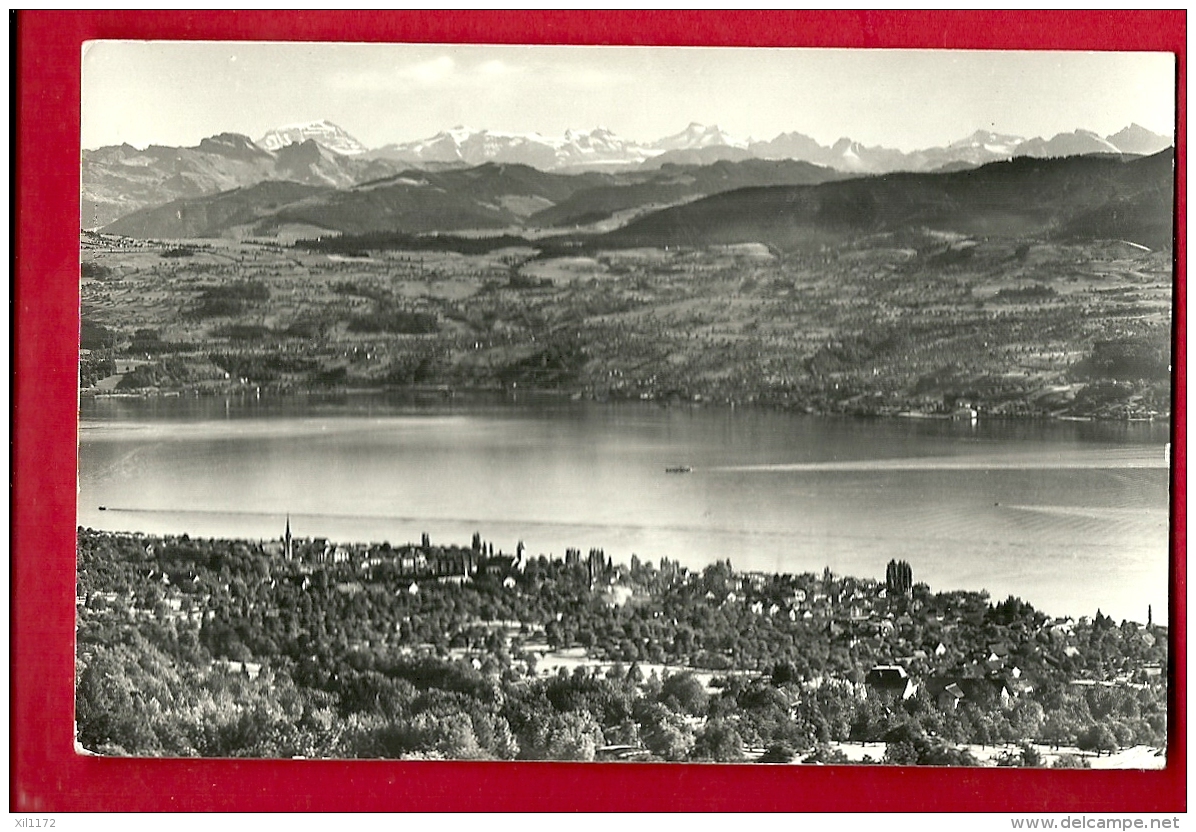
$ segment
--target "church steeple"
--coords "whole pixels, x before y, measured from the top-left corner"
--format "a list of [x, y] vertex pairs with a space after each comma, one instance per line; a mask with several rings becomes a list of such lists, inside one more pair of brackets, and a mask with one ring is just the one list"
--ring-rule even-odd
[[287, 515], [284, 539], [284, 555], [287, 560], [291, 560], [293, 557], [293, 552], [292, 537], [288, 513]]

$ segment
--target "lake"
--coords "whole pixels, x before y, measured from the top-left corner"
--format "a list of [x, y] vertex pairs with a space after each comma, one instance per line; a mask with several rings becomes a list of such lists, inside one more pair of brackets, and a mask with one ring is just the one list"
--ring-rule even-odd
[[[1115, 618], [1145, 621], [1149, 604], [1156, 622], [1166, 621], [1168, 578], [1168, 479], [1165, 424], [831, 418], [750, 409], [573, 402], [418, 401], [378, 396], [245, 398], [88, 398], [81, 403], [78, 523], [91, 528], [211, 537], [279, 538], [288, 514], [294, 536], [349, 541], [415, 542], [425, 532], [436, 542], [467, 545], [473, 532], [508, 552], [522, 539], [530, 555], [562, 555], [566, 547], [602, 547], [615, 561], [675, 559], [694, 569], [726, 557], [740, 570], [835, 573], [883, 579], [890, 558], [909, 560], [915, 578], [937, 590], [986, 588], [997, 601], [1014, 593], [1050, 614], [1093, 615], [1098, 608]], [[668, 467], [690, 467], [688, 473], [666, 473]]]

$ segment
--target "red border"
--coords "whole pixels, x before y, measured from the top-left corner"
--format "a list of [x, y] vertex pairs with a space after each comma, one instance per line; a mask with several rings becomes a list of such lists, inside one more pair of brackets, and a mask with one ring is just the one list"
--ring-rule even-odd
[[1186, 809], [1186, 527], [1184, 474], [1175, 476], [1172, 630], [1176, 638], [1169, 769], [1155, 772], [1067, 772], [861, 768], [338, 762], [132, 761], [76, 756], [72, 749], [76, 391], [80, 46], [88, 38], [239, 39], [527, 43], [1145, 50], [1174, 52], [1178, 57], [1178, 229], [1176, 471], [1186, 469], [1185, 393], [1186, 19], [1185, 11], [1011, 12], [603, 12], [345, 12], [212, 11], [206, 12], [19, 12], [16, 27], [16, 89], [15, 346], [12, 550], [12, 726], [10, 810], [22, 812], [184, 810], [259, 811], [517, 810], [1034, 811], [1070, 812], [1179, 811]]

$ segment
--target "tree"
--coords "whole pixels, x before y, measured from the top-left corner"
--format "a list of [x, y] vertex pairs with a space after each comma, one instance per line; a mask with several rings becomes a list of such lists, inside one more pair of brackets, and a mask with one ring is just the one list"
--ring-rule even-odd
[[1052, 712], [1045, 717], [1040, 733], [1040, 738], [1056, 749], [1062, 746], [1073, 745], [1076, 741], [1076, 732], [1073, 721], [1064, 713]]
[[657, 668], [652, 667], [652, 673], [648, 673], [648, 678], [643, 681], [643, 696], [654, 698], [660, 698], [660, 691], [664, 691], [664, 685], [660, 680], [660, 675], [657, 671]]
[[1102, 723], [1095, 723], [1079, 735], [1077, 744], [1080, 749], [1085, 750], [1095, 751], [1098, 757], [1104, 752], [1112, 753], [1118, 750], [1117, 738], [1109, 727]]
[[708, 702], [709, 698], [702, 684], [693, 673], [683, 672], [670, 676], [662, 682], [660, 701], [675, 710], [697, 716], [705, 714], [708, 708]]
[[884, 755], [884, 763], [892, 765], [916, 765], [920, 762], [918, 751], [914, 743], [908, 740], [887, 743]]
[[886, 587], [889, 594], [907, 596], [911, 594], [913, 586], [912, 568], [908, 562], [904, 561], [890, 560], [886, 570]]
[[1114, 735], [1117, 743], [1119, 747], [1126, 747], [1134, 744], [1135, 733], [1134, 729], [1130, 725], [1123, 721], [1118, 720], [1111, 723], [1109, 727]]
[[782, 741], [769, 746], [763, 755], [759, 758], [758, 762], [763, 763], [774, 763], [783, 764], [792, 762], [795, 756], [795, 752], [791, 746], [787, 743]]
[[743, 759], [743, 742], [739, 733], [731, 723], [725, 720], [717, 719], [709, 721], [697, 737], [692, 754], [694, 759], [724, 762], [737, 761]]
[[804, 676], [798, 670], [794, 662], [786, 660], [777, 663], [773, 668], [771, 674], [771, 678], [772, 684], [778, 687], [787, 684], [800, 682]]
[[463, 760], [482, 759], [488, 756], [479, 744], [469, 717], [463, 713], [455, 713], [442, 715], [425, 712], [416, 716], [413, 726], [418, 736], [419, 750], [435, 751], [447, 759], [458, 759]]
[[666, 719], [652, 724], [643, 724], [640, 733], [644, 745], [655, 757], [670, 761], [678, 761], [686, 759], [694, 747], [695, 738], [685, 725], [676, 723]]
[[1091, 767], [1090, 763], [1085, 759], [1072, 754], [1060, 754], [1052, 766], [1055, 769], [1086, 769]]
[[543, 759], [563, 761], [592, 761], [598, 748], [604, 741], [601, 729], [589, 713], [584, 711], [557, 715], [550, 729]]
[[1014, 733], [1019, 740], [1031, 741], [1038, 738], [1043, 728], [1044, 722], [1044, 711], [1041, 705], [1034, 700], [1022, 697], [1018, 699], [1012, 710], [1010, 721]]
[[822, 764], [845, 765], [851, 762], [843, 750], [823, 744], [818, 746], [809, 754], [804, 758], [803, 762], [810, 764]]

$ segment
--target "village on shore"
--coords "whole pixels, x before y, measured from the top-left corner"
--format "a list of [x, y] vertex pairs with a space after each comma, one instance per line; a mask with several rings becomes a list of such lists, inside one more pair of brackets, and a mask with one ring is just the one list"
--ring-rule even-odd
[[[727, 560], [694, 571], [667, 559], [616, 564], [600, 549], [565, 551], [563, 559], [497, 551], [476, 533], [469, 545], [353, 544], [291, 536], [289, 519], [282, 537], [267, 541], [208, 540], [79, 530], [79, 732], [84, 746], [98, 753], [151, 755], [640, 760], [1161, 767], [1167, 738], [1167, 626], [1115, 621], [1106, 616], [1052, 617], [1013, 597], [993, 603], [985, 592], [932, 592], [907, 563], [892, 561], [881, 578], [736, 572]], [[111, 688], [123, 676], [134, 693], [113, 699]]]

